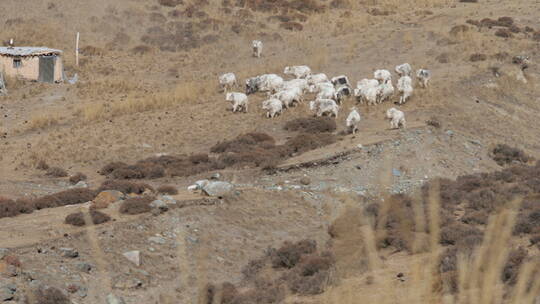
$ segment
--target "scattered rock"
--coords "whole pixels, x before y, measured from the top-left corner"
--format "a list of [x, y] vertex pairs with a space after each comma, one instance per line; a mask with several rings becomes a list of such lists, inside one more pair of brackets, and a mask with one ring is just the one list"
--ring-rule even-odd
[[227, 182], [217, 181], [209, 181], [200, 189], [207, 195], [213, 197], [222, 197], [230, 193], [234, 190], [234, 186], [231, 184]]
[[111, 204], [117, 201], [125, 199], [125, 195], [122, 192], [114, 190], [105, 190], [107, 191], [100, 192], [94, 200], [93, 199], [92, 207], [98, 209], [105, 209]]
[[76, 264], [77, 271], [78, 270], [85, 273], [90, 273], [93, 267], [91, 264], [83, 262]]
[[397, 169], [393, 168], [392, 170], [392, 174], [397, 177], [400, 177], [401, 176], [401, 172]]
[[1, 260], [8, 254], [9, 250], [10, 249], [4, 248], [0, 248], [0, 260]]
[[115, 279], [116, 281], [114, 284], [114, 288], [123, 290], [134, 289], [139, 288], [143, 286], [143, 282], [137, 278], [133, 278], [124, 276], [120, 276]]
[[107, 303], [108, 304], [125, 304], [125, 302], [122, 297], [118, 297], [112, 294], [109, 294], [106, 299]]
[[4, 272], [5, 276], [10, 277], [16, 277], [19, 273], [17, 267], [13, 265], [7, 265]]
[[84, 181], [80, 181], [75, 184], [76, 185], [71, 186], [71, 188], [88, 188], [88, 184]]
[[74, 258], [78, 257], [79, 256], [79, 252], [72, 248], [60, 248], [60, 250], [62, 254], [63, 257]]
[[220, 180], [222, 176], [220, 173], [214, 173], [211, 177], [210, 179], [213, 180]]
[[153, 208], [158, 209], [162, 212], [166, 212], [169, 208], [167, 204], [163, 201], [158, 199], [151, 202], [150, 205]]
[[356, 165], [355, 168], [359, 170], [363, 169], [362, 168], [362, 166], [360, 165]]
[[163, 195], [162, 197], [161, 195], [161, 200], [163, 200], [166, 204], [171, 205], [176, 205], [177, 203], [177, 201], [172, 197], [168, 195]]
[[304, 185], [310, 185], [311, 183], [311, 179], [309, 177], [305, 176], [304, 178], [303, 176], [300, 180], [300, 183]]
[[140, 253], [139, 251], [130, 251], [128, 252], [123, 253], [123, 256], [131, 262], [135, 264], [137, 266], [141, 266]]
[[1, 286], [0, 289], [0, 301], [10, 301], [14, 299], [14, 295], [16, 291], [16, 287], [15, 287], [12, 285], [7, 285], [5, 286]]
[[446, 133], [448, 136], [453, 136], [454, 134], [455, 133], [451, 130], [447, 130]]
[[153, 236], [155, 237], [149, 237], [148, 240], [149, 242], [157, 244], [161, 244], [161, 245], [165, 244], [167, 240], [165, 238], [157, 236]]
[[482, 145], [480, 141], [476, 140], [470, 140], [471, 143], [476, 145], [481, 146]]

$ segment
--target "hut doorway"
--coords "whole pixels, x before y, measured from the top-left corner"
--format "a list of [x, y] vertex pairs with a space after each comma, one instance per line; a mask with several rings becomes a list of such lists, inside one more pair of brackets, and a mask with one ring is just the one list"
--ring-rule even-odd
[[53, 83], [54, 81], [54, 77], [55, 73], [54, 69], [56, 61], [56, 56], [40, 56], [39, 59], [39, 76], [38, 81], [42, 82]]

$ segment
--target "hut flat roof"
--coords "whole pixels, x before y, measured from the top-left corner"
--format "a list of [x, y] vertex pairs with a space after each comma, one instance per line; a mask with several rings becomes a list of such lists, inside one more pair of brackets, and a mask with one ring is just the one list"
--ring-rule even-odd
[[52, 54], [58, 55], [63, 54], [61, 50], [47, 48], [45, 47], [0, 47], [0, 55], [5, 56], [36, 56]]

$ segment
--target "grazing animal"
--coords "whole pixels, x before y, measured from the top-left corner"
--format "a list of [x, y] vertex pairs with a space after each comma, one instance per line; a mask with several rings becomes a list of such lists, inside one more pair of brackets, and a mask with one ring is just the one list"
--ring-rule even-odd
[[252, 43], [253, 56], [259, 58], [261, 57], [262, 52], [263, 48], [263, 44], [262, 41], [258, 40], [253, 40]]
[[349, 80], [347, 76], [343, 75], [342, 75], [331, 78], [331, 82], [335, 85], [334, 86], [338, 87], [343, 85], [347, 85], [350, 86]]
[[309, 87], [308, 91], [311, 93], [317, 93], [324, 89], [328, 89], [330, 88], [334, 89], [334, 85], [330, 82], [322, 82], [309, 86]]
[[429, 70], [425, 69], [419, 69], [416, 74], [418, 81], [423, 88], [427, 88], [429, 84], [429, 82], [431, 78], [431, 73]]
[[278, 99], [274, 98], [270, 98], [270, 99], [264, 101], [262, 105], [263, 110], [267, 110], [266, 116], [269, 118], [273, 118], [277, 115], [282, 113], [283, 106], [282, 102]]
[[378, 80], [380, 84], [381, 83], [384, 83], [388, 81], [391, 81], [391, 74], [388, 70], [382, 69], [374, 71], [374, 78]]
[[309, 90], [309, 88], [308, 81], [305, 79], [291, 79], [293, 80], [285, 81], [284, 81], [281, 89], [284, 90], [296, 88], [300, 90], [303, 95], [304, 93], [305, 92]]
[[352, 95], [352, 91], [350, 87], [346, 85], [343, 85], [337, 89], [334, 95], [334, 99], [337, 103], [341, 105], [343, 100], [347, 97]]
[[377, 92], [378, 98], [378, 103], [381, 103], [389, 99], [393, 96], [394, 92], [394, 88], [391, 82], [389, 81], [388, 81], [379, 85], [378, 86], [378, 94]]
[[263, 92], [269, 92], [274, 93], [278, 91], [282, 87], [283, 83], [283, 79], [279, 76], [275, 74], [266, 74], [246, 79], [246, 93], [247, 95], [255, 93], [260, 91]]
[[332, 86], [322, 86], [317, 95], [316, 99], [331, 99], [335, 98], [336, 94], [336, 91], [334, 87]]
[[309, 75], [306, 79], [308, 82], [308, 83], [310, 86], [315, 85], [319, 83], [329, 82], [329, 80], [326, 74], [322, 73], [318, 73], [320, 74], [313, 74]]
[[226, 93], [226, 101], [231, 102], [233, 106], [231, 111], [236, 112], [242, 110], [247, 113], [248, 111], [248, 98], [246, 94], [237, 92]]
[[301, 102], [301, 97], [300, 91], [296, 88], [293, 89], [290, 89], [281, 91], [271, 96], [271, 98], [279, 99], [282, 103], [283, 107], [286, 109], [295, 105]]
[[390, 124], [392, 129], [398, 129], [401, 125], [404, 129], [406, 126], [405, 116], [402, 111], [395, 109], [397, 108], [392, 107], [386, 111], [386, 117], [390, 120]]
[[412, 67], [407, 63], [403, 63], [405, 64], [397, 65], [395, 68], [396, 73], [401, 77], [404, 76], [411, 76], [412, 71]]
[[361, 119], [361, 117], [356, 107], [351, 107], [351, 111], [348, 116], [346, 120], [346, 124], [347, 130], [353, 134], [355, 134], [356, 133], [358, 129], [358, 125]]
[[401, 94], [399, 102], [399, 104], [404, 104], [409, 99], [413, 92], [412, 81], [412, 79], [408, 76], [402, 76], [398, 81], [397, 86], [398, 90]]
[[219, 78], [219, 83], [222, 90], [222, 91], [226, 92], [230, 89], [231, 89], [238, 84], [237, 83], [236, 77], [234, 73], [228, 73], [221, 75]]
[[304, 79], [311, 75], [311, 69], [307, 66], [288, 66], [284, 68], [284, 72], [283, 73], [287, 75], [292, 75], [296, 78], [298, 79], [300, 78]]
[[378, 102], [379, 88], [379, 82], [375, 79], [363, 79], [357, 83], [357, 89], [354, 90], [354, 94], [358, 102], [362, 103], [367, 100], [368, 105], [374, 105]]
[[315, 100], [310, 102], [310, 110], [315, 111], [316, 111], [316, 116], [320, 117], [326, 114], [326, 115], [333, 116], [337, 119], [339, 108], [339, 107], [334, 100], [330, 99], [317, 99]]

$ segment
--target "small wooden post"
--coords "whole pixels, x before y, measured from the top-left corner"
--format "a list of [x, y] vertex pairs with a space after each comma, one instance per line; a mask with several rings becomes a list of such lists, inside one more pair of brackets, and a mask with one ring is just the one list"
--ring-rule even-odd
[[77, 32], [76, 39], [76, 65], [78, 68], [79, 64], [79, 42], [80, 34], [81, 33]]

